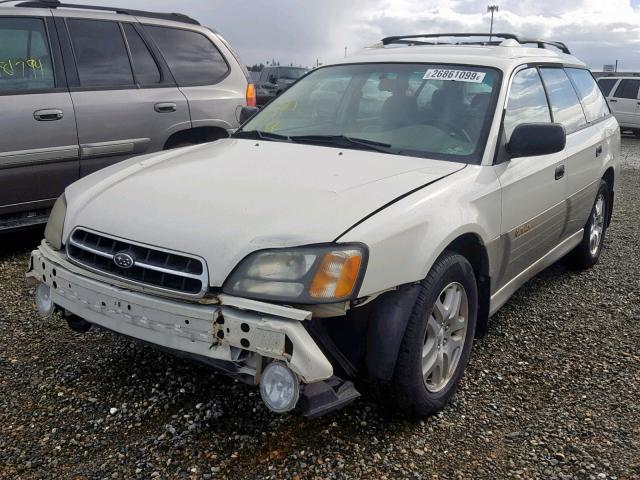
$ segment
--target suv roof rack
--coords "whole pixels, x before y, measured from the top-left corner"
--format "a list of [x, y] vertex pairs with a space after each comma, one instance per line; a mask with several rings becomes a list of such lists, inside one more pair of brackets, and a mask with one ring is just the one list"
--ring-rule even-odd
[[73, 4], [62, 3], [58, 0], [32, 0], [22, 2], [15, 5], [17, 7], [48, 8], [74, 8], [86, 10], [90, 10], [105, 11], [136, 16], [177, 21], [197, 25], [201, 25], [198, 21], [186, 15], [179, 13], [167, 13], [143, 11], [124, 8]]
[[[549, 41], [534, 39], [522, 38], [510, 33], [495, 33], [491, 34], [481, 33], [443, 33], [439, 34], [423, 34], [411, 35], [391, 36], [382, 39], [382, 46], [393, 44], [419, 45], [500, 45], [501, 41], [493, 41], [492, 38], [495, 37], [504, 40], [514, 40], [521, 44], [534, 44], [539, 48], [546, 48], [546, 46], [552, 46], [567, 54], [571, 54], [568, 48], [564, 43], [557, 41]], [[490, 41], [480, 41], [460, 42], [454, 43], [443, 41], [418, 40], [421, 39], [434, 39], [443, 37], [454, 37], [458, 38], [479, 37], [489, 37]]]

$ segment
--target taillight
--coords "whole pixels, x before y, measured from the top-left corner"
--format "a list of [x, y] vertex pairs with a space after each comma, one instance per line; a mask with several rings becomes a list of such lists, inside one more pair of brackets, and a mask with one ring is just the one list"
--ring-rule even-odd
[[246, 105], [250, 107], [256, 107], [257, 105], [256, 93], [254, 84], [250, 83], [247, 85], [246, 92]]

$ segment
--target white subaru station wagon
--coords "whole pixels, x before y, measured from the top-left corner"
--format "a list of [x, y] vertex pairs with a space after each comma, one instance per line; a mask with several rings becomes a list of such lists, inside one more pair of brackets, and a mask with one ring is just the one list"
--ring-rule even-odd
[[474, 337], [486, 329], [489, 319], [523, 283], [562, 257], [576, 267], [587, 268], [597, 263], [611, 215], [618, 172], [620, 130], [589, 70], [562, 43], [528, 40], [504, 33], [488, 41], [477, 34], [388, 37], [357, 56], [313, 70], [257, 114], [247, 106], [240, 114], [247, 121], [230, 139], [133, 158], [90, 175], [69, 186], [54, 207], [41, 245], [32, 254], [28, 277], [37, 281], [36, 302], [41, 315], [59, 314], [77, 332], [95, 325], [207, 364], [258, 388], [267, 407], [275, 412], [297, 411], [312, 418], [346, 405], [367, 390], [402, 414], [421, 417], [437, 412], [452, 398], [470, 357]]

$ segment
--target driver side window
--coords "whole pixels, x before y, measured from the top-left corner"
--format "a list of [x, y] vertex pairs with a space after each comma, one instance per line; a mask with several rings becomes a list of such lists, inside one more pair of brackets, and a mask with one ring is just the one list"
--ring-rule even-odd
[[515, 127], [520, 124], [525, 123], [551, 123], [551, 117], [547, 100], [542, 82], [536, 68], [527, 68], [517, 73], [513, 78], [509, 95], [504, 121], [504, 125], [506, 136], [506, 141], [508, 142]]

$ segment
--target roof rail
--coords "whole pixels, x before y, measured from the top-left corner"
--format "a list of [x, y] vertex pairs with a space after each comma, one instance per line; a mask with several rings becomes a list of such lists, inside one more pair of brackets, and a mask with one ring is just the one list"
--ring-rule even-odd
[[116, 13], [143, 17], [177, 21], [197, 25], [201, 25], [198, 21], [186, 15], [179, 13], [168, 13], [152, 12], [137, 10], [115, 7], [110, 7], [86, 5], [61, 3], [59, 0], [31, 0], [18, 3], [14, 6], [19, 7], [46, 8], [74, 8], [86, 10], [92, 10], [112, 12]]
[[[448, 44], [463, 45], [499, 45], [501, 41], [492, 41], [493, 37], [501, 39], [511, 39], [516, 41], [521, 44], [534, 44], [539, 48], [546, 48], [546, 46], [552, 46], [558, 49], [565, 54], [571, 54], [568, 48], [564, 43], [556, 41], [549, 41], [525, 38], [518, 37], [517, 35], [509, 33], [495, 33], [491, 34], [483, 33], [443, 33], [439, 34], [424, 34], [393, 36], [387, 37], [382, 39], [382, 46], [393, 44], [416, 45], [444, 45]], [[460, 42], [454, 43], [443, 41], [419, 40], [422, 39], [435, 39], [445, 37], [465, 38], [474, 37], [489, 37], [489, 41]]]

